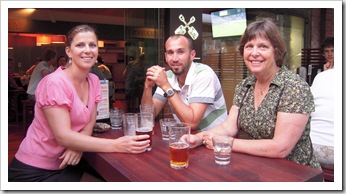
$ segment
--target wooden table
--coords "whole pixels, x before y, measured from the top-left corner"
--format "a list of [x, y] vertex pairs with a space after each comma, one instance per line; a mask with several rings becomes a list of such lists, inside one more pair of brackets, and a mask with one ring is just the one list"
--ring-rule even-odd
[[[314, 181], [323, 181], [323, 172], [315, 169], [305, 166], [283, 159], [275, 159], [260, 157], [237, 153], [232, 153], [230, 165], [222, 166], [215, 163], [214, 158], [213, 151], [202, 146], [190, 150], [189, 161], [189, 166], [185, 169], [177, 170], [170, 167], [169, 156], [169, 148], [168, 141], [162, 140], [159, 126], [157, 122], [155, 125], [155, 133], [153, 136], [153, 149], [149, 152], [138, 154], [110, 153], [84, 153], [84, 157], [89, 163], [105, 180], [110, 182], [121, 181], [146, 182], [235, 182], [239, 181], [244, 182], [291, 182]], [[93, 134], [101, 138], [116, 138], [123, 135], [122, 130], [111, 130], [103, 133]]]

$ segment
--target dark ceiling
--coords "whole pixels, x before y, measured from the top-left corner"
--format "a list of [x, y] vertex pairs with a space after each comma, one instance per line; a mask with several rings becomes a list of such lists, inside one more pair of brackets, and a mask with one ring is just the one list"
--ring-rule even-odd
[[8, 18], [16, 18], [32, 20], [41, 21], [51, 21], [52, 23], [59, 22], [82, 22], [100, 24], [120, 25], [124, 25], [124, 19], [125, 14], [137, 19], [140, 20], [144, 18], [145, 9], [127, 8], [65, 8], [40, 8], [36, 9], [31, 14], [24, 9], [14, 8], [8, 8]]

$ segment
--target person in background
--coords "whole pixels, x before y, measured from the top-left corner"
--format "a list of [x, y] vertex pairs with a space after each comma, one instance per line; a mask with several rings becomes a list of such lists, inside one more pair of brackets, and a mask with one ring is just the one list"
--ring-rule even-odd
[[57, 65], [55, 69], [59, 68], [60, 66], [64, 67], [67, 63], [67, 58], [64, 56], [62, 55], [58, 57], [57, 60]]
[[327, 37], [324, 42], [321, 46], [323, 50], [324, 56], [326, 60], [326, 63], [324, 65], [324, 71], [329, 69], [333, 69], [334, 67], [334, 38], [332, 37]]
[[13, 58], [8, 58], [8, 82], [9, 90], [23, 90], [23, 87], [20, 87], [17, 83], [13, 76], [12, 69], [14, 66], [15, 65], [14, 60]]
[[125, 94], [127, 102], [127, 108], [128, 112], [133, 112], [137, 111], [139, 104], [140, 104], [143, 93], [144, 84], [146, 77], [146, 68], [147, 64], [145, 60], [145, 55], [143, 54], [141, 55], [135, 59], [131, 57], [130, 56], [127, 64], [126, 67], [123, 72], [123, 76], [125, 77]]
[[26, 75], [31, 75], [38, 63], [39, 63], [43, 60], [42, 59], [41, 57], [37, 57], [34, 64], [26, 71]]
[[53, 63], [55, 62], [56, 52], [53, 50], [49, 49], [47, 50], [46, 50], [43, 57], [43, 61], [39, 62], [34, 69], [34, 70], [31, 75], [31, 76], [27, 90], [28, 98], [34, 100], [35, 100], [35, 92], [38, 85], [41, 80], [47, 75], [53, 72], [54, 70]]
[[100, 72], [104, 75], [105, 79], [106, 79], [110, 82], [108, 83], [109, 87], [109, 99], [111, 107], [112, 107], [113, 102], [115, 101], [114, 97], [115, 87], [115, 82], [113, 80], [112, 75], [110, 70], [105, 64], [101, 56], [99, 55], [97, 59], [97, 63], [98, 65], [97, 67]]
[[[91, 68], [90, 72], [98, 76], [99, 80], [108, 80], [108, 90], [110, 106], [112, 104], [114, 91], [115, 89], [115, 84], [113, 80], [112, 81], [112, 76], [109, 69], [108, 68], [104, 63], [101, 56], [99, 55], [97, 58], [96, 62], [92, 68]], [[107, 70], [104, 69], [107, 68]]]
[[94, 66], [91, 67], [90, 72], [96, 75], [98, 75], [96, 76], [100, 79], [98, 80], [107, 80], [107, 78], [105, 74], [101, 71], [102, 70], [98, 68], [99, 63], [100, 64], [96, 59], [96, 64], [95, 62]]
[[105, 64], [101, 56], [99, 55], [97, 59], [98, 66], [97, 66], [99, 69], [105, 76], [107, 80], [112, 80], [112, 75], [110, 70]]
[[36, 97], [35, 112], [34, 120], [28, 129], [26, 136], [21, 143], [19, 148], [9, 166], [8, 176], [10, 182], [29, 181], [70, 182], [83, 180], [84, 169], [80, 163], [84, 151], [91, 152], [107, 152], [140, 153], [144, 152], [149, 145], [148, 135], [128, 136], [123, 136], [116, 139], [105, 139], [92, 136], [93, 128], [96, 121], [97, 109], [98, 102], [102, 101], [100, 83], [98, 77], [93, 74], [89, 73], [91, 68], [95, 63], [98, 55], [97, 36], [94, 28], [88, 25], [80, 25], [71, 29], [67, 36], [65, 51], [71, 62], [64, 67], [60, 66], [57, 70], [43, 78], [39, 84], [35, 93]]
[[316, 75], [312, 84], [311, 89], [312, 93], [314, 97], [315, 107], [315, 112], [311, 112], [311, 131], [310, 136], [313, 144], [314, 152], [321, 165], [323, 168], [334, 169], [334, 86], [334, 69], [329, 69], [328, 71], [324, 71]]
[[[173, 114], [176, 119], [191, 125], [191, 129], [196, 131], [207, 130], [225, 120], [227, 115], [226, 105], [221, 85], [218, 78], [213, 70], [207, 65], [193, 62], [196, 52], [193, 48], [193, 44], [191, 39], [182, 35], [173, 35], [167, 39], [165, 46], [165, 58], [170, 70], [166, 71], [164, 67], [157, 66], [153, 66], [147, 69], [141, 104], [154, 104], [155, 108], [155, 116], [159, 114], [167, 101], [174, 113]], [[158, 86], [153, 96], [152, 94], [152, 88], [156, 85]]]
[[14, 72], [13, 74], [12, 70], [15, 64], [14, 59], [9, 57], [8, 60], [8, 91], [9, 89], [8, 98], [8, 114], [9, 122], [13, 121], [17, 121], [18, 111], [18, 106], [19, 108], [22, 103], [21, 100], [25, 98], [23, 97], [27, 97], [17, 93], [20, 92], [20, 93], [25, 91], [24, 88], [19, 85], [18, 84], [14, 77]]
[[[208, 148], [213, 149], [211, 137], [215, 134], [221, 134], [234, 139], [232, 151], [242, 153], [264, 157], [275, 158], [283, 158], [304, 165], [321, 170], [321, 166], [314, 155], [310, 137], [310, 113], [314, 111], [314, 106], [313, 97], [308, 84], [298, 75], [289, 70], [284, 64], [286, 52], [286, 48], [284, 40], [279, 30], [275, 24], [267, 19], [263, 21], [256, 21], [248, 25], [240, 40], [238, 49], [243, 58], [246, 65], [251, 74], [236, 86], [233, 104], [230, 110], [227, 120], [212, 129], [191, 136], [190, 143], [190, 147], [193, 148], [203, 144]], [[237, 137], [239, 130], [243, 130], [251, 139], [242, 139]]]

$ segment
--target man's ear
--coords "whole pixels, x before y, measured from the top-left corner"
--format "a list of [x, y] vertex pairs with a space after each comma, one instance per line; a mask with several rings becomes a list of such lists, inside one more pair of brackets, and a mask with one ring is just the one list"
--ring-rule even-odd
[[194, 59], [196, 55], [196, 51], [194, 50], [192, 50], [190, 54], [192, 60], [194, 60]]

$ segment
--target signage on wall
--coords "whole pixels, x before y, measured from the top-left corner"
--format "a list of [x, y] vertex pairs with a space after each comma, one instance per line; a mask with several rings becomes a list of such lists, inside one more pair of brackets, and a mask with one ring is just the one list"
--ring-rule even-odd
[[153, 39], [157, 38], [157, 30], [154, 28], [132, 28], [130, 32], [130, 36], [134, 38], [149, 38]]
[[184, 35], [186, 33], [186, 29], [188, 29], [188, 33], [193, 40], [196, 40], [198, 38], [199, 34], [197, 30], [192, 26], [189, 25], [193, 23], [196, 21], [196, 20], [194, 16], [191, 17], [189, 22], [187, 23], [186, 24], [185, 18], [181, 13], [179, 16], [180, 21], [184, 23], [184, 25], [180, 25], [175, 31], [175, 34], [179, 34]]
[[100, 80], [101, 88], [101, 94], [102, 100], [98, 103], [97, 110], [97, 115], [96, 120], [106, 119], [109, 118], [109, 81], [107, 80]]

